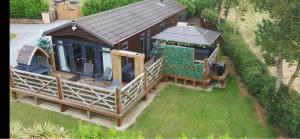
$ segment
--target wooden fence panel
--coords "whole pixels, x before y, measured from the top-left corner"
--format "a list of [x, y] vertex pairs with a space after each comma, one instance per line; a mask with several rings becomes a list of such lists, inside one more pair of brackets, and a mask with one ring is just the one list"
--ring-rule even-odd
[[64, 100], [73, 101], [80, 103], [84, 105], [92, 106], [98, 108], [100, 108], [114, 112], [116, 111], [115, 102], [116, 104], [115, 91], [116, 90], [109, 90], [88, 85], [78, 83], [69, 81], [63, 79], [62, 82], [63, 91], [63, 95], [62, 99]]
[[146, 85], [147, 87], [151, 85], [155, 80], [156, 79], [162, 74], [163, 63], [163, 59], [161, 58], [159, 59], [145, 70], [146, 72]]
[[56, 79], [55, 77], [47, 76], [33, 73], [19, 70], [15, 69], [11, 69], [12, 79], [15, 88], [18, 88], [23, 89], [29, 91], [33, 93], [37, 93], [53, 97], [57, 97], [58, 96]]
[[144, 94], [144, 74], [146, 73], [143, 73], [141, 74], [125, 86], [121, 89], [121, 94], [122, 110], [123, 110], [139, 96], [143, 94]]

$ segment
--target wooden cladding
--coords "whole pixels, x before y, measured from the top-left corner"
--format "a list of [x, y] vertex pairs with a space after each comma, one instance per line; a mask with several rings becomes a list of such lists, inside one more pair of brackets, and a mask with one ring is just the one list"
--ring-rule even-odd
[[77, 26], [76, 25], [77, 29], [73, 31], [72, 26], [73, 25], [68, 25], [70, 26], [67, 26], [61, 29], [55, 31], [48, 34], [46, 35], [49, 35], [53, 37], [53, 38], [60, 37], [67, 37], [71, 39], [78, 39], [78, 37], [86, 39], [97, 43], [101, 45], [103, 45], [110, 46], [104, 42], [88, 32]]

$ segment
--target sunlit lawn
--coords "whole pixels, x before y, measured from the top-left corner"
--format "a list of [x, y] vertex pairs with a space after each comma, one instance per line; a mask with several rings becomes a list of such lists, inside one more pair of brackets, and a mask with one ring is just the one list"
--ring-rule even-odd
[[269, 127], [264, 127], [259, 123], [254, 110], [254, 103], [249, 97], [243, 96], [240, 92], [236, 78], [231, 75], [228, 83], [225, 89], [215, 89], [211, 92], [202, 91], [170, 85], [163, 89], [150, 105], [144, 111], [139, 117], [134, 125], [130, 127], [130, 130], [139, 130], [147, 137], [154, 137], [159, 134], [163, 137], [177, 137], [184, 133], [189, 137], [203, 137], [205, 138], [213, 134], [218, 137], [227, 133], [232, 137], [253, 137], [257, 138], [276, 137], [276, 131]]

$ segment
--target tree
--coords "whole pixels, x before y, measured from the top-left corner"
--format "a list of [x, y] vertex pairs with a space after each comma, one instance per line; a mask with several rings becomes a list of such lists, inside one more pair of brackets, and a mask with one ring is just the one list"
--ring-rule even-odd
[[[281, 49], [278, 51], [276, 56], [279, 63], [284, 60], [291, 64], [298, 63], [296, 69], [293, 74], [288, 83], [289, 91], [290, 92], [294, 81], [299, 74], [300, 67], [299, 63], [300, 59], [300, 51], [299, 53], [300, 45], [300, 7], [300, 0], [263, 0], [265, 1], [257, 0], [251, 0], [255, 5], [256, 10], [260, 10], [267, 11], [269, 14], [274, 26], [272, 27], [276, 28], [276, 32], [273, 30], [268, 30], [271, 37], [275, 42], [279, 41], [282, 43], [275, 43], [273, 47], [277, 47]], [[277, 93], [281, 83], [279, 78], [282, 78], [282, 66], [280, 63], [277, 68], [278, 77], [276, 83], [276, 91]], [[271, 50], [264, 51], [269, 55], [273, 55], [272, 47], [265, 47]], [[274, 33], [281, 37], [274, 38]], [[263, 25], [260, 27], [267, 27]], [[267, 41], [271, 43], [273, 42]]]
[[232, 7], [233, 3], [232, 5], [233, 0], [225, 0], [224, 5], [224, 17], [225, 19], [223, 20], [227, 21], [228, 16], [229, 12], [229, 9]]
[[286, 47], [285, 42], [283, 38], [285, 38], [285, 32], [279, 28], [278, 24], [273, 22], [269, 20], [263, 20], [262, 24], [260, 25], [258, 30], [256, 33], [256, 41], [257, 45], [261, 46], [261, 50], [264, 54], [264, 58], [267, 59], [272, 59], [270, 60], [265, 60], [270, 62], [265, 62], [271, 66], [276, 66], [277, 70], [277, 77], [275, 85], [275, 92], [276, 94], [279, 90], [282, 82], [283, 76], [283, 60], [285, 55], [285, 51]]
[[245, 11], [246, 12], [250, 5], [250, 1], [248, 0], [233, 0], [233, 3], [235, 7], [236, 14], [235, 19], [234, 34], [236, 34], [238, 26], [238, 23], [242, 16], [244, 16]]

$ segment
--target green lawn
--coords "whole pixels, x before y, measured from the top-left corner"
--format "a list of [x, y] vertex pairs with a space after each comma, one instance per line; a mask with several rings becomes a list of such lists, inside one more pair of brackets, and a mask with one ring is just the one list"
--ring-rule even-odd
[[[163, 137], [178, 137], [183, 133], [190, 137], [207, 137], [212, 134], [216, 136], [228, 134], [232, 137], [276, 137], [276, 132], [269, 127], [263, 127], [258, 121], [255, 114], [253, 101], [248, 97], [242, 95], [239, 91], [238, 83], [235, 77], [231, 75], [229, 77], [229, 81], [225, 89], [215, 89], [211, 92], [202, 91], [171, 85], [166, 86], [138, 118], [136, 123], [126, 130], [137, 130], [142, 132], [147, 137], [154, 137], [159, 134]], [[69, 130], [77, 126], [80, 120], [59, 113], [46, 110], [26, 104], [18, 102], [10, 101], [10, 120], [15, 121], [21, 121], [26, 126], [30, 126], [37, 122], [49, 121], [57, 125]]]
[[68, 129], [70, 131], [79, 124], [79, 121], [83, 122], [87, 123], [86, 122], [78, 119], [73, 118], [69, 116], [64, 115], [60, 113], [55, 112], [42, 109], [41, 108], [22, 103], [13, 101], [11, 99], [10, 104], [10, 121], [19, 121], [23, 123], [25, 127], [26, 126], [32, 126], [35, 122], [42, 123], [46, 121], [50, 121], [52, 123], [65, 128], [66, 129]]
[[228, 132], [231, 137], [245, 137], [250, 138], [276, 137], [276, 131], [268, 127], [264, 127], [259, 123], [254, 110], [254, 103], [250, 98], [242, 95], [239, 91], [237, 79], [231, 75], [228, 83], [226, 89], [215, 89], [211, 92], [199, 91], [173, 85], [169, 85], [164, 88], [154, 100], [143, 112], [139, 117], [136, 123], [128, 130], [139, 130], [147, 137], [154, 137], [158, 134], [164, 137], [177, 137], [184, 133], [189, 137], [207, 137], [212, 134], [216, 136], [224, 135]]
[[17, 34], [15, 33], [10, 33], [10, 40], [14, 40], [12, 39], [16, 38]]

